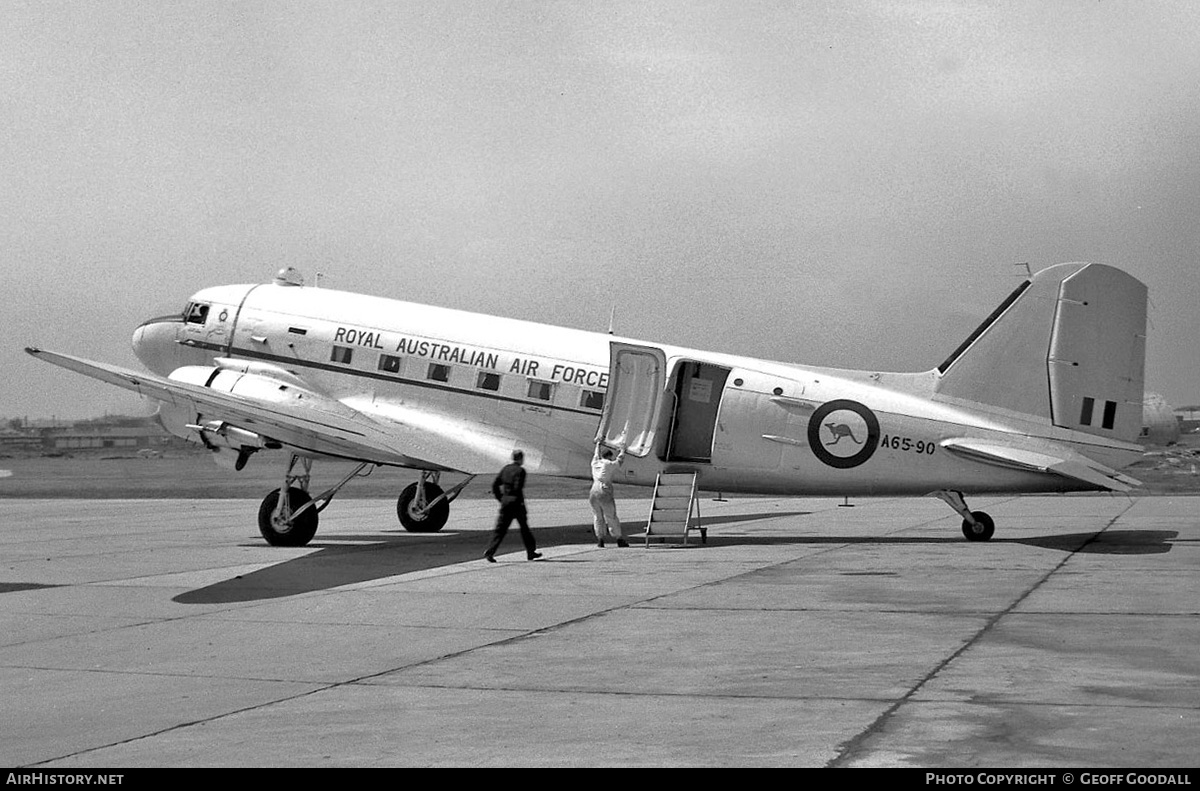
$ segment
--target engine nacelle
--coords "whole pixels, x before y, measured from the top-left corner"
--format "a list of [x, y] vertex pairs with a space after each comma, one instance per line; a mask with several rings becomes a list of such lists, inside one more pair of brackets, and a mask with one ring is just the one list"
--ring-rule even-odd
[[[353, 410], [335, 400], [306, 388], [294, 374], [270, 364], [239, 360], [219, 359], [216, 367], [198, 366], [182, 366], [169, 375], [171, 380], [233, 395], [247, 402], [267, 407], [281, 407], [289, 411], [310, 410], [343, 416], [353, 415]], [[163, 403], [158, 414], [159, 422], [172, 434], [204, 445], [215, 453], [217, 461], [238, 470], [243, 468], [250, 454], [262, 448], [275, 449], [281, 447], [280, 443], [255, 431], [247, 430], [218, 417], [190, 411]]]
[[355, 414], [353, 410], [336, 400], [308, 389], [298, 377], [283, 369], [267, 364], [247, 361], [222, 359], [217, 361], [217, 367], [187, 366], [174, 370], [169, 378], [176, 381], [234, 395], [249, 402], [265, 406], [276, 406], [291, 409], [313, 410], [327, 414], [350, 417]]
[[156, 416], [159, 423], [170, 433], [185, 440], [202, 444], [213, 453], [212, 457], [218, 465], [233, 470], [242, 470], [251, 454], [263, 448], [278, 448], [279, 444], [259, 434], [239, 428], [223, 421], [215, 420], [204, 421], [197, 413], [163, 403], [160, 406]]

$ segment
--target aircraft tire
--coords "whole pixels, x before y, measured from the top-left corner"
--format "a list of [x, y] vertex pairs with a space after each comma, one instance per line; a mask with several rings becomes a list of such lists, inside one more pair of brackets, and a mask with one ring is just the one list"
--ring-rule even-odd
[[[287, 528], [282, 530], [275, 526], [272, 519], [279, 497], [279, 489], [273, 489], [263, 500], [259, 510], [258, 521], [260, 532], [269, 545], [295, 547], [307, 545], [316, 533], [318, 525], [318, 514], [315, 508], [307, 510]], [[296, 487], [290, 487], [288, 491], [289, 505], [293, 511], [308, 503], [311, 499], [307, 492]]]
[[964, 536], [970, 541], [987, 541], [993, 536], [995, 528], [993, 520], [987, 513], [980, 511], [972, 511], [972, 515], [978, 524], [974, 526], [969, 520], [963, 520], [962, 529]]
[[[412, 483], [402, 491], [397, 501], [397, 515], [403, 527], [410, 532], [437, 532], [448, 522], [450, 502], [443, 500], [431, 508], [423, 515], [419, 516], [414, 513], [413, 506], [416, 496], [418, 484]], [[444, 492], [437, 484], [425, 483], [425, 492], [427, 500], [434, 500]]]

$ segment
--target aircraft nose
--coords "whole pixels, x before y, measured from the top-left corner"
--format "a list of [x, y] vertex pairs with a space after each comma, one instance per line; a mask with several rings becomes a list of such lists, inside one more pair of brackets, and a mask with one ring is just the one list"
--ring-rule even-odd
[[132, 339], [132, 345], [134, 353], [146, 368], [165, 377], [175, 368], [171, 353], [176, 345], [177, 331], [181, 321], [179, 315], [153, 318], [144, 322], [135, 329]]

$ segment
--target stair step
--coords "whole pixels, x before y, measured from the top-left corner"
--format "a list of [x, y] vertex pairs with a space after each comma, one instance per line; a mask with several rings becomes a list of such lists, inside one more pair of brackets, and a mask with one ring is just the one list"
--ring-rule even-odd
[[658, 477], [650, 513], [644, 535], [648, 544], [651, 537], [659, 538], [668, 537], [674, 538], [682, 537], [685, 544], [690, 530], [700, 528], [692, 526], [692, 515], [695, 508], [695, 495], [696, 473], [662, 473]]

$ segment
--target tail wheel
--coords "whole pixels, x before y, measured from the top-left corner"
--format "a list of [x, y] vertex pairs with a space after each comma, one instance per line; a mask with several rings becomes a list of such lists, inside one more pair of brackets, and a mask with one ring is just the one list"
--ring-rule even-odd
[[974, 525], [970, 520], [963, 520], [962, 529], [964, 536], [970, 541], [987, 541], [993, 536], [995, 528], [993, 520], [987, 513], [980, 511], [973, 511], [971, 514], [975, 521]]
[[[273, 546], [299, 547], [308, 544], [315, 534], [318, 526], [318, 513], [316, 508], [310, 508], [295, 518], [289, 523], [278, 519], [276, 513], [280, 492], [275, 488], [263, 500], [259, 510], [258, 521], [260, 531], [266, 541]], [[293, 513], [312, 499], [306, 491], [296, 487], [287, 489], [289, 512]]]
[[[397, 500], [397, 513], [402, 526], [409, 532], [437, 532], [448, 522], [450, 504], [448, 500], [442, 500], [422, 513], [418, 511], [416, 503], [418, 484], [414, 483], [404, 489]], [[426, 502], [432, 501], [443, 494], [443, 490], [436, 484], [428, 482], [424, 485]]]

